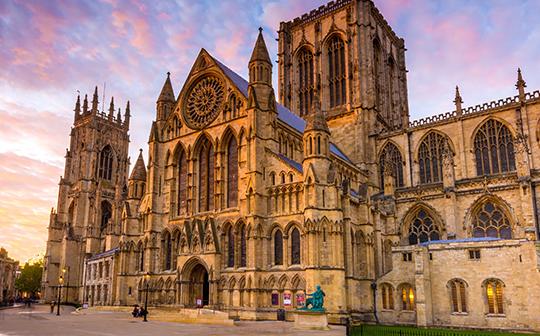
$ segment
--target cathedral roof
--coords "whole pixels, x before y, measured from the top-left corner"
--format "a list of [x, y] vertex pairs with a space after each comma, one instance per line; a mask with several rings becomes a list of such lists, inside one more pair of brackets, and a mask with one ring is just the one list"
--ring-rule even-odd
[[166, 101], [175, 102], [175, 98], [173, 89], [170, 78], [170, 72], [167, 73], [167, 78], [164, 84], [158, 99], [158, 103], [160, 101]]
[[139, 156], [134, 167], [130, 176], [130, 180], [133, 180], [146, 181], [146, 168], [144, 162], [144, 160], [142, 154], [142, 150], [141, 148]]
[[[283, 122], [299, 132], [303, 133], [306, 126], [306, 121], [292, 112], [281, 104], [277, 103], [276, 104], [278, 114], [278, 118]], [[246, 98], [248, 95], [248, 87], [249, 83], [243, 78], [214, 57], [213, 58], [216, 63], [225, 74], [242, 93]], [[347, 162], [353, 164], [351, 160], [334, 144], [330, 142], [330, 152]]]
[[257, 61], [262, 61], [271, 64], [271, 62], [267, 48], [262, 33], [262, 28], [259, 28], [259, 32], [249, 63], [251, 63]]

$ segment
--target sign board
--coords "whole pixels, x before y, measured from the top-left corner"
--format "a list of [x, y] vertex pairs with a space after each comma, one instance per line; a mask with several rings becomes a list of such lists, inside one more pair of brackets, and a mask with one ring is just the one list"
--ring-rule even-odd
[[277, 293], [272, 293], [271, 295], [272, 305], [274, 306], [278, 306], [279, 304], [279, 294]]
[[88, 309], [88, 303], [83, 303], [82, 308], [84, 309]]
[[197, 297], [196, 302], [197, 307], [201, 307], [203, 306], [202, 299], [198, 298]]
[[291, 293], [284, 293], [283, 296], [283, 304], [286, 306], [291, 306], [292, 304], [291, 297]]
[[296, 295], [296, 299], [297, 305], [298, 307], [302, 307], [305, 306], [305, 295], [303, 293], [299, 293], [297, 294]]

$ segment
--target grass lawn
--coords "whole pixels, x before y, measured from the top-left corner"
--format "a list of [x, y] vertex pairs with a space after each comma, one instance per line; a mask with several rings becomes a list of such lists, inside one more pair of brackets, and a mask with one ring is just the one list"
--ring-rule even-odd
[[488, 330], [474, 330], [431, 328], [419, 328], [407, 326], [387, 326], [367, 325], [363, 325], [363, 327], [359, 326], [353, 327], [351, 335], [354, 336], [501, 336], [532, 335], [540, 336], [540, 334], [533, 334], [529, 333], [525, 334], [521, 334], [508, 332], [500, 332]]

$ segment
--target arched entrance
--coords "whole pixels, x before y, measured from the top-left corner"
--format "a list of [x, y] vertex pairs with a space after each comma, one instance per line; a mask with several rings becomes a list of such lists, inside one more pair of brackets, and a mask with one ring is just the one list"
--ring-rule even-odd
[[189, 301], [188, 305], [192, 306], [196, 306], [198, 302], [204, 306], [209, 304], [209, 279], [208, 272], [204, 266], [200, 263], [194, 266], [189, 277], [188, 289], [189, 297]]

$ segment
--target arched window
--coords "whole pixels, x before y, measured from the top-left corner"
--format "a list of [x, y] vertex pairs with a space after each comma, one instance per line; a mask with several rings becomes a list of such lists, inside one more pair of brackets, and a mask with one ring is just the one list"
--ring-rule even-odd
[[277, 265], [282, 265], [283, 263], [283, 236], [281, 231], [277, 230], [274, 235], [274, 264]]
[[463, 313], [467, 312], [467, 306], [465, 292], [465, 282], [458, 279], [456, 279], [449, 282], [451, 301], [452, 308], [452, 312], [459, 313]]
[[488, 201], [477, 208], [472, 217], [473, 237], [491, 237], [507, 239], [512, 239], [512, 231], [510, 221], [501, 207], [492, 202]]
[[300, 236], [300, 231], [296, 228], [295, 227], [292, 231], [291, 236], [291, 264], [296, 265], [296, 264], [300, 264], [301, 260]]
[[402, 310], [404, 310], [411, 311], [415, 309], [415, 303], [414, 299], [415, 297], [413, 289], [409, 284], [403, 284], [401, 288], [401, 294]]
[[165, 270], [169, 270], [171, 269], [172, 261], [172, 245], [170, 233], [166, 232], [164, 236], [163, 243], [164, 260], [163, 269]]
[[382, 113], [382, 101], [381, 97], [382, 93], [381, 84], [381, 76], [380, 72], [382, 68], [382, 64], [381, 49], [380, 44], [378, 40], [374, 40], [373, 45], [374, 56], [373, 67], [373, 76], [375, 83], [375, 102], [378, 109], [379, 113]]
[[313, 55], [307, 48], [303, 48], [299, 53], [298, 58], [298, 73], [299, 77], [298, 84], [299, 82], [298, 90], [299, 104], [300, 110], [299, 108], [300, 117], [308, 113], [311, 107], [311, 103], [313, 98], [314, 83], [313, 66]]
[[227, 267], [234, 267], [235, 252], [234, 243], [234, 234], [233, 230], [231, 225], [231, 227], [229, 227], [227, 235], [228, 241], [227, 252], [228, 250], [228, 260]]
[[343, 41], [339, 36], [335, 35], [330, 40], [328, 43], [328, 69], [329, 89], [330, 107], [334, 107], [342, 105], [345, 103], [346, 92], [345, 55], [345, 45]]
[[382, 284], [381, 288], [382, 300], [383, 309], [386, 309], [390, 310], [394, 309], [393, 291], [393, 287], [391, 285], [387, 284]]
[[474, 147], [476, 162], [477, 174], [478, 176], [501, 173], [515, 170], [515, 160], [512, 134], [506, 126], [497, 120], [490, 119], [481, 126], [474, 139]]
[[206, 138], [200, 147], [199, 158], [199, 212], [209, 211], [214, 208], [213, 195], [214, 197], [214, 154], [212, 145]]
[[229, 108], [231, 113], [230, 118], [234, 118], [237, 116], [238, 108], [237, 100], [236, 95], [232, 94], [229, 100]]
[[238, 198], [238, 148], [236, 138], [233, 136], [231, 136], [227, 148], [227, 207], [233, 207], [237, 206]]
[[398, 148], [392, 143], [388, 143], [385, 147], [381, 153], [379, 160], [379, 168], [381, 188], [384, 186], [384, 169], [386, 164], [391, 164], [390, 170], [392, 173], [392, 175], [395, 179], [396, 187], [401, 187], [404, 185], [403, 174], [403, 161], [402, 156]]
[[142, 272], [143, 270], [144, 272], [144, 268], [145, 254], [144, 247], [141, 243], [141, 245], [139, 245], [139, 265], [138, 270]]
[[442, 181], [442, 155], [446, 140], [446, 138], [440, 134], [435, 132], [431, 132], [424, 138], [419, 147], [418, 158], [420, 177], [420, 183], [433, 183]]
[[98, 170], [98, 178], [106, 179], [107, 180], [111, 180], [112, 178], [113, 154], [113, 151], [109, 145], [106, 145], [102, 150], [99, 155]]
[[273, 187], [276, 183], [275, 178], [276, 176], [274, 172], [272, 172], [270, 174], [271, 184]]
[[102, 201], [101, 204], [101, 214], [100, 231], [103, 232], [107, 227], [108, 223], [112, 216], [112, 210], [111, 205], [110, 203], [106, 201]]
[[436, 240], [440, 240], [440, 234], [438, 228], [433, 219], [424, 209], [418, 210], [416, 215], [410, 226], [409, 233], [409, 244], [412, 245], [429, 241]]
[[501, 281], [496, 279], [491, 279], [485, 282], [486, 297], [488, 308], [488, 312], [491, 314], [504, 314], [503, 299], [503, 285]]
[[242, 225], [240, 232], [240, 267], [246, 267], [247, 263], [246, 248], [247, 250], [247, 242], [246, 229], [245, 225]]
[[178, 185], [177, 216], [186, 211], [187, 201], [187, 179], [188, 174], [187, 167], [187, 161], [186, 156], [184, 151], [181, 151], [177, 165], [178, 167]]

